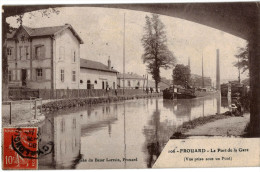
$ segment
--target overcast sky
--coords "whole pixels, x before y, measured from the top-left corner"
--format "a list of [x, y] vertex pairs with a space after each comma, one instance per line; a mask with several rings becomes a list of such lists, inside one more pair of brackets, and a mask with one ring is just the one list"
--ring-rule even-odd
[[[51, 15], [50, 18], [42, 17], [40, 13], [34, 13], [34, 17], [28, 14], [24, 15], [24, 25], [30, 27], [56, 26], [67, 23], [71, 24], [78, 34], [79, 34], [85, 43], [81, 47], [81, 58], [99, 61], [106, 64], [109, 56], [115, 69], [122, 73], [123, 70], [123, 30], [124, 12], [125, 16], [126, 27], [125, 31], [126, 37], [125, 45], [126, 55], [126, 72], [133, 72], [141, 75], [146, 74], [146, 67], [141, 58], [143, 52], [143, 48], [141, 44], [141, 39], [144, 31], [143, 28], [145, 24], [145, 15], [152, 15], [148, 13], [128, 10], [87, 7], [67, 7], [65, 8], [59, 8], [61, 14], [57, 15]], [[166, 28], [169, 49], [174, 53], [177, 58], [177, 63], [181, 63], [187, 65], [189, 56], [191, 64], [191, 72], [197, 74], [201, 74], [201, 59], [203, 53], [204, 59], [204, 75], [211, 77], [215, 84], [216, 68], [216, 49], [220, 49], [220, 74], [222, 82], [228, 79], [237, 79], [238, 75], [238, 69], [232, 66], [236, 59], [234, 56], [237, 52], [237, 47], [244, 47], [247, 41], [229, 34], [203, 25], [180, 19], [161, 15], [160, 17]], [[161, 76], [170, 79], [172, 74], [172, 70], [161, 70]], [[6, 20], [14, 27], [18, 26], [14, 17], [11, 17]], [[241, 77], [246, 79], [247, 72]]]

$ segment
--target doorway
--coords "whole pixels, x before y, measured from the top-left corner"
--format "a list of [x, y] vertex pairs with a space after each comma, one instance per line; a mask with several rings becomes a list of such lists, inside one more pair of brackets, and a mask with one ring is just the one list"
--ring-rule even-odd
[[21, 75], [22, 82], [22, 86], [26, 86], [26, 83], [27, 73], [26, 69], [22, 69], [21, 72], [22, 77]]
[[105, 84], [103, 80], [102, 83], [102, 89], [105, 89]]

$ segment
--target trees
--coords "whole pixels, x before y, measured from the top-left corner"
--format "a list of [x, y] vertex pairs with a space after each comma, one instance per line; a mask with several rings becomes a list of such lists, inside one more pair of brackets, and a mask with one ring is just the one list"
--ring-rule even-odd
[[248, 42], [246, 46], [247, 47], [240, 47], [238, 48], [238, 52], [235, 56], [238, 60], [239, 61], [234, 64], [235, 67], [238, 67], [238, 69], [242, 69], [242, 73], [243, 73], [248, 70], [249, 70], [249, 63], [248, 59], [249, 55], [249, 47]]
[[168, 69], [169, 68], [174, 66], [176, 60], [172, 52], [168, 49], [167, 45], [167, 41], [165, 29], [165, 25], [163, 24], [159, 18], [159, 15], [153, 13], [151, 18], [147, 16], [146, 17], [146, 23], [144, 28], [145, 32], [141, 40], [142, 44], [144, 48], [144, 54], [142, 55], [143, 63], [146, 63], [148, 72], [150, 73], [155, 81], [156, 92], [158, 92], [158, 83], [159, 83], [161, 79], [160, 74], [160, 68]]
[[173, 70], [173, 81], [175, 85], [179, 85], [184, 86], [186, 87], [190, 82], [190, 78], [191, 74], [190, 74], [191, 72], [189, 66], [186, 66], [182, 64], [177, 64]]

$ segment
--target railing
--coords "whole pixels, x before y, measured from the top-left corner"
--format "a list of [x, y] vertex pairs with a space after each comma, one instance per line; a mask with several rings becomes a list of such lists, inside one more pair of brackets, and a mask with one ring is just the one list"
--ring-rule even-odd
[[[42, 111], [42, 98], [30, 97], [30, 100], [11, 101], [6, 101], [2, 102], [2, 107], [3, 123], [9, 123], [11, 126], [11, 124], [19, 121], [28, 120], [32, 119], [32, 115], [34, 120], [35, 119], [36, 119], [39, 112], [41, 115]], [[40, 107], [38, 113], [38, 106]]]
[[55, 90], [47, 89], [20, 89], [22, 90], [14, 89], [10, 89], [9, 92], [9, 98], [12, 100], [30, 100], [30, 97], [41, 98], [44, 100], [55, 99], [68, 99], [75, 98], [96, 97], [116, 96], [127, 95], [135, 95], [147, 93], [145, 90], [141, 89], [124, 89], [126, 90], [120, 89], [114, 89], [110, 90], [100, 89], [53, 89]]

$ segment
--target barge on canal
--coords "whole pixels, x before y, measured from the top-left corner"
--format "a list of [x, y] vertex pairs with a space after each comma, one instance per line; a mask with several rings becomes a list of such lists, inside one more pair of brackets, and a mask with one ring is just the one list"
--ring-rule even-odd
[[191, 88], [184, 88], [180, 86], [175, 85], [173, 86], [172, 86], [164, 90], [163, 91], [163, 98], [166, 99], [189, 99], [196, 98], [195, 93], [195, 89]]

